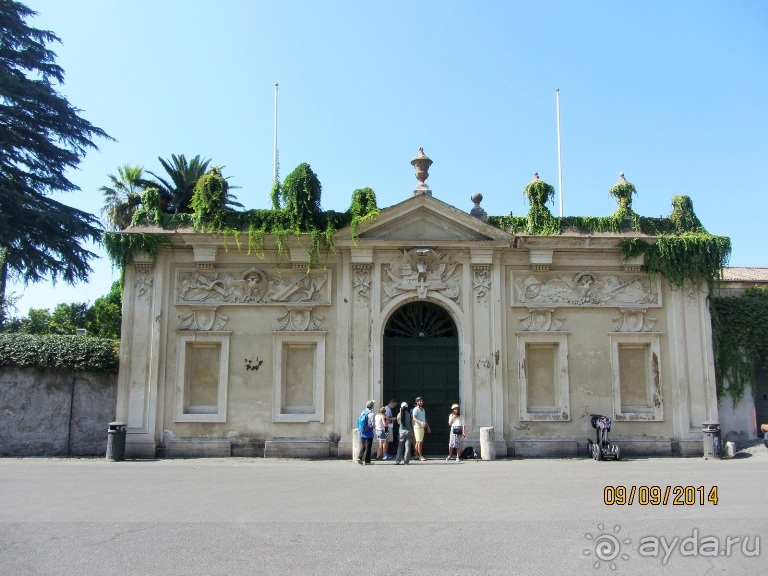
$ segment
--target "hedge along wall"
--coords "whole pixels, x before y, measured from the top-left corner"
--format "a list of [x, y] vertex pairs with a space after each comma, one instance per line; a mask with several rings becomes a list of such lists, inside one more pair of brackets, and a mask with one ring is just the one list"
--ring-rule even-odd
[[107, 426], [115, 418], [117, 387], [117, 347], [114, 341], [76, 336], [34, 336], [14, 334], [0, 334], [0, 456], [104, 456], [106, 452]]

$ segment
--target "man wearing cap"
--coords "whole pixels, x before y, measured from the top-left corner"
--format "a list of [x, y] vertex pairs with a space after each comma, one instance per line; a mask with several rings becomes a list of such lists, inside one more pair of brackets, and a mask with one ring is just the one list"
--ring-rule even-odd
[[[358, 455], [357, 462], [362, 465], [364, 464], [368, 465], [371, 464], [371, 454], [374, 431], [374, 415], [373, 410], [374, 404], [374, 400], [369, 400], [366, 405], [366, 409], [362, 412], [358, 422], [358, 427], [360, 431], [360, 450]], [[364, 417], [367, 422], [367, 426], [360, 425]]]
[[427, 421], [424, 406], [423, 397], [416, 397], [416, 405], [413, 411], [412, 418], [415, 443], [415, 448], [416, 454], [421, 461], [426, 460], [423, 455], [423, 443], [425, 431], [432, 432]]
[[407, 401], [401, 404], [400, 410], [396, 418], [399, 426], [399, 442], [396, 455], [396, 466], [402, 462], [407, 465], [409, 463], [411, 451], [412, 431], [412, 420]]

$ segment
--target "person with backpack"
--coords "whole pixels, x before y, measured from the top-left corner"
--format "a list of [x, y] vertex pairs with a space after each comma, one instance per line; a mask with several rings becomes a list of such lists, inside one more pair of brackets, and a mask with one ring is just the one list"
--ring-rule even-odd
[[463, 420], [460, 415], [460, 408], [458, 404], [453, 404], [451, 408], [451, 413], [449, 416], [448, 423], [450, 431], [449, 442], [449, 454], [446, 460], [450, 460], [455, 449], [455, 459], [458, 463], [460, 459], [460, 448], [462, 439], [466, 437], [465, 432], [465, 428]]
[[373, 400], [369, 400], [366, 405], [366, 409], [361, 413], [358, 419], [358, 429], [360, 432], [360, 450], [358, 455], [357, 462], [362, 465], [367, 465], [371, 464], [371, 454], [374, 431], [374, 417], [373, 408], [375, 404]]
[[397, 420], [399, 427], [399, 441], [395, 461], [396, 466], [402, 462], [406, 465], [409, 464], [413, 431], [410, 410], [407, 402], [402, 402], [400, 410], [397, 416]]

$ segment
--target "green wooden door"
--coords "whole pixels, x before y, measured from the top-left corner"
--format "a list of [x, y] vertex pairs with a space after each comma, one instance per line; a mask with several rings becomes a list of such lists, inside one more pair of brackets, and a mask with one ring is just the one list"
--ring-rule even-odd
[[386, 325], [384, 337], [384, 366], [383, 403], [394, 397], [399, 404], [405, 400], [412, 409], [417, 396], [423, 397], [428, 422], [432, 432], [425, 437], [425, 454], [446, 454], [449, 434], [447, 422], [451, 404], [459, 402], [459, 366], [458, 335], [456, 326], [449, 314], [440, 306], [427, 302], [413, 302], [403, 306], [394, 313]]

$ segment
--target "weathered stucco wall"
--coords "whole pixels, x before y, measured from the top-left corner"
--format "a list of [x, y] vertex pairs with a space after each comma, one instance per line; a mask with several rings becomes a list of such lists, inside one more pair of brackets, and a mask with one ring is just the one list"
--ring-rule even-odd
[[82, 456], [105, 455], [108, 423], [114, 420], [117, 389], [117, 375], [49, 371], [30, 368], [0, 368], [0, 456]]

